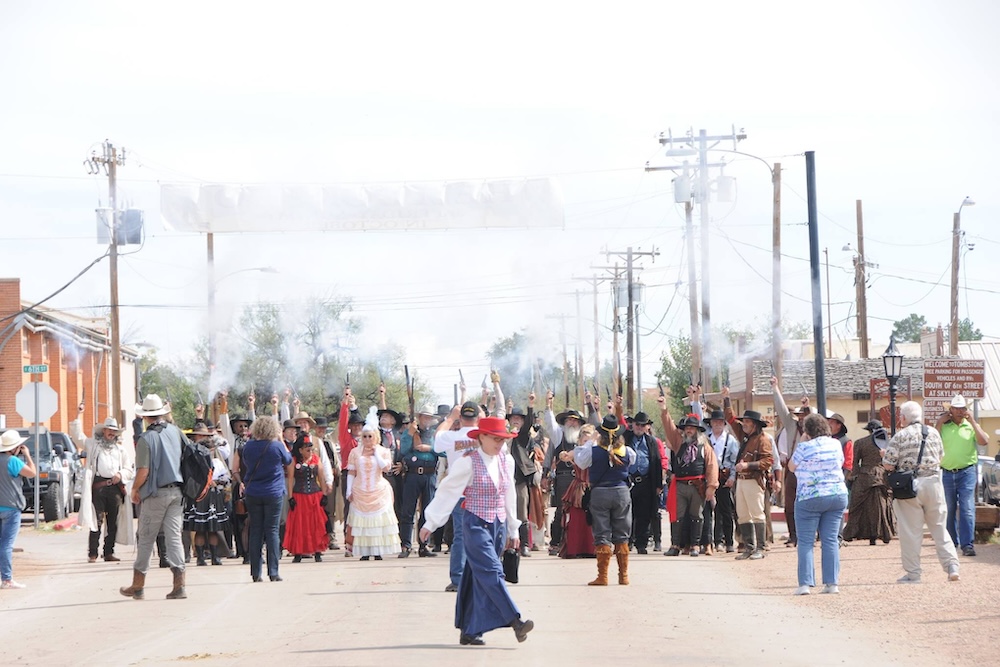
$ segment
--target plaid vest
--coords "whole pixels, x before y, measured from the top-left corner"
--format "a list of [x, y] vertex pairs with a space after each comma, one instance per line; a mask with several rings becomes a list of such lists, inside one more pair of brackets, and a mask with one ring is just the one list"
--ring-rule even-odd
[[471, 458], [473, 466], [472, 478], [464, 493], [465, 498], [464, 505], [465, 510], [471, 512], [485, 521], [494, 522], [497, 518], [502, 522], [506, 521], [505, 497], [510, 483], [504, 454], [498, 454], [500, 482], [497, 486], [490, 476], [482, 457], [478, 455], [478, 450], [471, 450], [464, 455]]

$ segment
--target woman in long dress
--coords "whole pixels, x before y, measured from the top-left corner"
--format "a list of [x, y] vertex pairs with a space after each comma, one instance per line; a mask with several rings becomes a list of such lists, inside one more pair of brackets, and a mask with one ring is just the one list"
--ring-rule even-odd
[[[559, 558], [595, 557], [595, 547], [593, 533], [587, 518], [587, 511], [583, 506], [584, 498], [589, 490], [589, 469], [579, 467], [574, 463], [574, 478], [562, 499], [563, 507], [563, 532], [564, 538], [560, 546]], [[591, 441], [596, 437], [596, 429], [592, 424], [586, 424], [581, 429], [577, 447], [592, 447]]]
[[885, 431], [880, 420], [871, 420], [864, 428], [871, 434], [854, 443], [853, 479], [847, 524], [844, 530], [845, 541], [869, 539], [869, 544], [874, 545], [878, 539], [887, 544], [895, 534], [895, 525], [892, 507], [884, 477], [885, 473], [882, 463], [882, 452], [887, 440]]
[[323, 506], [328, 492], [325, 477], [322, 472], [321, 462], [310, 437], [307, 433], [301, 433], [292, 447], [293, 463], [287, 470], [287, 482], [289, 489], [289, 499], [290, 510], [287, 520], [283, 546], [293, 557], [293, 563], [301, 562], [302, 558], [311, 556], [317, 562], [322, 561], [322, 553], [328, 546], [328, 536], [326, 528], [326, 517]]
[[352, 542], [348, 544], [348, 552], [360, 556], [362, 560], [382, 560], [382, 556], [401, 553], [398, 523], [394, 509], [394, 498], [391, 485], [382, 474], [392, 466], [392, 456], [388, 449], [382, 447], [376, 411], [372, 406], [361, 434], [361, 443], [351, 451], [348, 462], [347, 497], [350, 507], [347, 522], [350, 528]]

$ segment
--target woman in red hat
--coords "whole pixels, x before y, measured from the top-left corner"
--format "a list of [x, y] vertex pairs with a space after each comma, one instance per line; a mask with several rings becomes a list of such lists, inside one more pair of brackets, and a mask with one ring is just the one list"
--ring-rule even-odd
[[534, 626], [532, 620], [523, 620], [505, 586], [501, 555], [508, 544], [516, 550], [519, 546], [513, 457], [502, 451], [505, 442], [516, 434], [508, 431], [505, 419], [498, 417], [484, 417], [468, 435], [478, 440], [479, 448], [470, 451], [456, 460], [425, 512], [426, 521], [420, 532], [421, 541], [426, 541], [436, 528], [446, 523], [456, 503], [464, 494], [463, 524], [454, 528], [463, 531], [466, 562], [460, 581], [456, 605], [456, 625], [460, 630], [460, 645], [485, 645], [482, 634], [501, 627], [512, 627], [517, 640], [522, 643]]

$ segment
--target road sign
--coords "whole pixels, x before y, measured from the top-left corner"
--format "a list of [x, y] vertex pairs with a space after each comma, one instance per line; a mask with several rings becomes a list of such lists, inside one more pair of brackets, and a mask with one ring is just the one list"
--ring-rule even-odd
[[37, 381], [26, 385], [16, 393], [15, 400], [16, 410], [21, 417], [29, 423], [42, 422], [46, 421], [56, 413], [58, 405], [58, 393], [48, 385]]
[[23, 366], [23, 372], [29, 374], [44, 373], [48, 372], [48, 365], [44, 364], [38, 365], [27, 365]]
[[985, 361], [973, 359], [954, 359], [937, 358], [924, 360], [924, 423], [933, 423], [944, 411], [944, 404], [957, 394], [960, 394], [968, 400], [981, 399], [985, 398]]

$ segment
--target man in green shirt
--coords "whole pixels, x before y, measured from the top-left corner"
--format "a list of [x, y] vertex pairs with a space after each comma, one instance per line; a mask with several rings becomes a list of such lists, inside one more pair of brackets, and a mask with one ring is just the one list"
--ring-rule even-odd
[[968, 411], [966, 399], [961, 395], [955, 395], [946, 411], [934, 425], [941, 435], [944, 453], [941, 460], [942, 478], [947, 508], [947, 530], [955, 546], [960, 547], [964, 556], [976, 556], [973, 544], [975, 517], [975, 490], [978, 473], [978, 454], [977, 445], [985, 445], [989, 442], [986, 433], [972, 418]]

